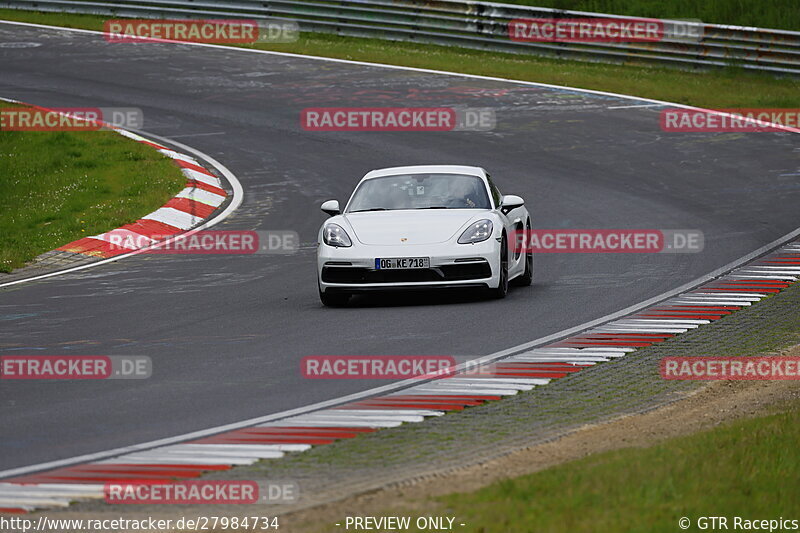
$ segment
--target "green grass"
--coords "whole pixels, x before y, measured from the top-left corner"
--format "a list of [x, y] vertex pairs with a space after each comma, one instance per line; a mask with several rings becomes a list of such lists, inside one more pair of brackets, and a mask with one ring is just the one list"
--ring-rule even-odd
[[504, 3], [520, 4], [560, 9], [659, 18], [690, 19], [699, 19], [708, 23], [726, 24], [767, 28], [776, 28], [800, 31], [800, 9], [796, 0], [676, 0], [504, 0]]
[[[748, 73], [736, 68], [720, 69], [707, 72], [687, 72], [673, 69], [602, 64], [548, 59], [525, 55], [495, 53], [451, 47], [394, 42], [320, 34], [303, 33], [297, 43], [283, 44], [272, 43], [255, 45], [260, 49], [467, 73], [600, 90], [713, 108], [794, 108], [800, 106], [800, 79], [777, 78], [763, 74]], [[0, 9], [0, 18], [88, 29], [102, 30], [104, 16], [53, 14]]]
[[735, 516], [753, 519], [785, 518], [800, 519], [800, 456], [797, 452], [797, 443], [800, 438], [800, 406], [794, 405], [789, 411], [779, 414], [736, 422], [710, 431], [673, 439], [649, 448], [620, 450], [591, 456], [536, 473], [499, 482], [472, 493], [451, 495], [440, 499], [441, 511], [468, 525], [464, 530], [487, 532], [576, 532], [580, 531], [649, 532], [679, 532], [678, 520], [685, 515], [694, 521], [690, 531], [698, 531], [696, 519], [702, 516], [725, 516], [730, 520]]
[[[107, 131], [63, 132], [27, 132], [1, 131], [0, 136], [0, 226], [0, 271], [8, 272], [23, 265], [40, 254], [83, 237], [104, 232], [134, 221], [161, 206], [184, 187], [186, 179], [175, 164], [152, 148]], [[12, 107], [0, 101], [0, 108]]]

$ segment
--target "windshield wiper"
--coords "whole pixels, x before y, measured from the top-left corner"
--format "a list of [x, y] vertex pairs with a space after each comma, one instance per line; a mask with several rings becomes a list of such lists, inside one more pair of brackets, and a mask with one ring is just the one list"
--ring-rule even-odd
[[431, 207], [427, 207], [417, 208], [418, 209], [448, 209], [448, 207], [446, 206], [429, 206]]
[[389, 209], [382, 207], [376, 207], [374, 208], [365, 209], [357, 210], [353, 210], [349, 212], [351, 213], [365, 212], [376, 211], [386, 211]]

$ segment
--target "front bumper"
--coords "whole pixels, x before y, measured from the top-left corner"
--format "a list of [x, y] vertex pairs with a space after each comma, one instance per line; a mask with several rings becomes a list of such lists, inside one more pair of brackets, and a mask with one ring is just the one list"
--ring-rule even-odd
[[[499, 243], [491, 238], [481, 243], [462, 245], [448, 243], [434, 245], [367, 246], [357, 243], [348, 248], [334, 248], [321, 243], [318, 248], [318, 275], [320, 290], [336, 292], [342, 291], [353, 292], [376, 290], [489, 287], [498, 286]], [[395, 258], [400, 257], [430, 257], [430, 269], [375, 270], [375, 258]]]

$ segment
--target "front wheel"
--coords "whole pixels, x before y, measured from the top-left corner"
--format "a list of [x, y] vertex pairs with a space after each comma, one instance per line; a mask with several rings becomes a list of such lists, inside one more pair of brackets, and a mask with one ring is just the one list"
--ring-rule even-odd
[[343, 292], [330, 292], [332, 291], [322, 292], [320, 289], [319, 296], [321, 301], [324, 306], [331, 307], [341, 307], [345, 305], [350, 298], [350, 294]]
[[499, 282], [497, 287], [490, 289], [490, 296], [496, 299], [503, 299], [507, 295], [509, 283], [508, 264], [508, 245], [506, 235], [503, 233], [500, 250], [499, 265]]
[[526, 236], [525, 245], [527, 249], [525, 252], [525, 270], [523, 274], [516, 278], [513, 282], [515, 286], [528, 286], [532, 284], [533, 274], [533, 256], [532, 247], [529, 241], [531, 233], [531, 223], [529, 219], [526, 224]]

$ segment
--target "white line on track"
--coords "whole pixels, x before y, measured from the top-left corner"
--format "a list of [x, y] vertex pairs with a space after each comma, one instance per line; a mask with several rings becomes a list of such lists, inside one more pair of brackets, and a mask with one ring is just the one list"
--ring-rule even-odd
[[173, 135], [169, 138], [178, 138], [195, 137], [208, 136], [219, 135], [223, 135], [227, 133], [225, 132], [211, 132], [207, 133], [187, 134]]
[[619, 106], [614, 106], [605, 108], [611, 110], [622, 109], [640, 108], [657, 107], [661, 105], [662, 104], [645, 104], [641, 105], [637, 105]]

